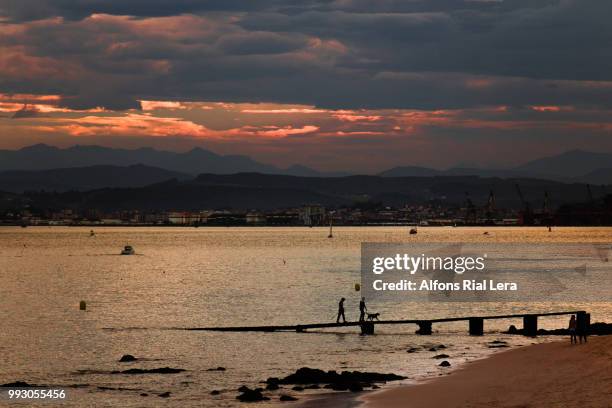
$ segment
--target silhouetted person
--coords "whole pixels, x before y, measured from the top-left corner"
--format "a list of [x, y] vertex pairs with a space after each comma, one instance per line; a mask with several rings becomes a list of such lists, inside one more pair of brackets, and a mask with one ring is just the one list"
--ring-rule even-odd
[[342, 297], [338, 305], [338, 312], [336, 324], [340, 322], [340, 317], [342, 317], [343, 323], [346, 323], [344, 307], [344, 303], [345, 299], [346, 298]]
[[367, 308], [365, 302], [365, 297], [362, 297], [360, 303], [359, 302], [359, 307], [360, 313], [359, 322], [364, 322], [365, 320], [365, 314], [367, 310]]
[[570, 334], [570, 340], [572, 344], [577, 343], [577, 335], [576, 337], [577, 325], [576, 317], [575, 315], [571, 315], [571, 316], [568, 329]]

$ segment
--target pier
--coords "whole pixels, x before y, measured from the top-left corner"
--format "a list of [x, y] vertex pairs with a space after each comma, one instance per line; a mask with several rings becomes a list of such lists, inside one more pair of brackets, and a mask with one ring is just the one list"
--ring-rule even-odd
[[587, 328], [590, 324], [590, 315], [585, 311], [562, 311], [560, 312], [536, 313], [531, 314], [527, 313], [502, 315], [494, 315], [444, 318], [424, 320], [389, 320], [339, 323], [320, 323], [289, 325], [247, 326], [219, 327], [200, 327], [186, 328], [182, 330], [199, 331], [245, 332], [253, 331], [258, 332], [305, 332], [310, 329], [320, 329], [346, 327], [360, 327], [362, 334], [374, 334], [376, 325], [388, 325], [411, 324], [419, 327], [415, 334], [426, 335], [432, 335], [432, 325], [440, 323], [463, 321], [468, 322], [468, 333], [477, 336], [484, 334], [484, 320], [523, 318], [523, 334], [532, 337], [537, 336], [539, 317], [567, 315], [576, 314], [578, 328]]

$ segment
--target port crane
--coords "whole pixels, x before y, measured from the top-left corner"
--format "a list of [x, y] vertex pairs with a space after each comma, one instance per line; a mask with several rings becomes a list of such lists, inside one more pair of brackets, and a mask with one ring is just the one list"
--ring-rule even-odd
[[525, 199], [519, 185], [515, 184], [516, 189], [522, 205], [523, 209], [521, 213], [521, 220], [523, 225], [532, 225], [533, 221], [533, 217], [531, 209], [529, 204]]

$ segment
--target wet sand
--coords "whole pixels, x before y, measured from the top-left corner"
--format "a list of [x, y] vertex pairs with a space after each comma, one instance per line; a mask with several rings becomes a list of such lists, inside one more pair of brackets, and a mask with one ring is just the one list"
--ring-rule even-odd
[[486, 359], [474, 361], [447, 376], [424, 381], [415, 385], [401, 386], [367, 394], [359, 398], [364, 403], [363, 408], [390, 408], [433, 407], [440, 408], [463, 407], [477, 408], [492, 407], [510, 407], [514, 408], [545, 407], [581, 408], [590, 407], [612, 407], [612, 336], [590, 337], [587, 344], [570, 345], [569, 340], [528, 346], [517, 349], [500, 352]]

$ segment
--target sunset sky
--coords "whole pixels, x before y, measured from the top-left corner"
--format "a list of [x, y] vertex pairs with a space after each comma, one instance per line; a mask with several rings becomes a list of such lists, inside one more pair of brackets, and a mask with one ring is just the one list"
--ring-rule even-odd
[[612, 1], [606, 0], [237, 0], [0, 0], [0, 149], [13, 149], [37, 143], [64, 146], [90, 144], [130, 148], [147, 146], [183, 152], [197, 145], [222, 154], [245, 154], [263, 162], [284, 166], [299, 163], [319, 169], [372, 172], [398, 165], [419, 165], [439, 168], [461, 165], [504, 167], [572, 149], [612, 152]]

